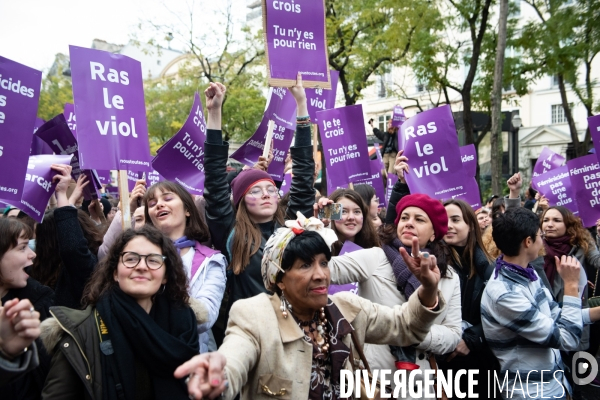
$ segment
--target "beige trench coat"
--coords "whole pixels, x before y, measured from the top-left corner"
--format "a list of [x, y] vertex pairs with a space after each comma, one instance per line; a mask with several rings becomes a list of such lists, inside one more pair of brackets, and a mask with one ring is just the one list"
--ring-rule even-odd
[[[276, 295], [261, 294], [251, 298], [235, 302], [232, 307], [225, 339], [219, 350], [227, 359], [226, 372], [230, 387], [223, 394], [226, 399], [233, 399], [238, 392], [242, 392], [241, 399], [308, 399], [312, 361], [312, 346], [303, 340], [304, 334], [292, 317], [284, 319], [280, 310], [280, 298]], [[446, 306], [442, 294], [438, 291], [440, 308], [436, 311], [431, 311], [423, 306], [415, 293], [410, 297], [407, 305], [391, 308], [376, 304], [368, 300], [349, 293], [339, 293], [330, 297], [344, 316], [352, 325], [360, 342], [406, 346], [423, 342], [433, 322]], [[352, 347], [350, 334], [342, 340], [348, 347]], [[347, 359], [343, 369], [352, 369]], [[274, 397], [268, 392], [280, 395]]]

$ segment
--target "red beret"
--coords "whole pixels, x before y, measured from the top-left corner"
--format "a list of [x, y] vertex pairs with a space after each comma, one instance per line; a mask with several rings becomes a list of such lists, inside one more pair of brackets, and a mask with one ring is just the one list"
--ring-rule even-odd
[[248, 191], [252, 187], [257, 183], [261, 181], [270, 181], [275, 187], [275, 184], [270, 174], [264, 171], [252, 168], [252, 169], [245, 170], [241, 171], [235, 179], [231, 182], [232, 196], [236, 208], [242, 198]]
[[397, 215], [395, 221], [396, 226], [404, 209], [413, 206], [422, 209], [428, 216], [432, 223], [436, 240], [442, 239], [448, 231], [448, 219], [446, 209], [440, 201], [432, 198], [424, 194], [412, 194], [403, 197], [396, 205], [396, 209]]

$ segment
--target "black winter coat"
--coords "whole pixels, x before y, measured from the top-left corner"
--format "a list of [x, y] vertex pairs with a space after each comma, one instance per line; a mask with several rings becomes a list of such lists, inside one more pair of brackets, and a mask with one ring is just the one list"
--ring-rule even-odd
[[398, 142], [398, 133], [391, 135], [387, 132], [383, 132], [377, 128], [373, 128], [373, 132], [376, 137], [383, 142], [382, 152], [387, 153], [394, 152], [398, 152], [399, 147]]
[[[206, 201], [206, 220], [211, 236], [214, 247], [222, 252], [230, 262], [232, 257], [227, 248], [227, 242], [235, 226], [236, 220], [236, 212], [230, 199], [229, 186], [227, 182], [226, 166], [229, 146], [226, 142], [222, 145], [205, 142], [205, 186], [204, 197]], [[286, 219], [295, 219], [298, 211], [307, 217], [312, 216], [315, 199], [314, 182], [313, 176], [315, 168], [312, 145], [301, 147], [291, 147], [290, 151], [292, 160], [293, 175], [290, 191], [290, 198], [286, 212]], [[278, 226], [274, 222], [261, 225], [262, 239], [260, 248], [250, 259], [249, 265], [238, 275], [227, 275], [230, 282], [229, 305], [237, 300], [252, 297], [258, 294], [267, 292], [262, 279], [261, 270], [261, 265], [263, 250], [267, 240]], [[296, 134], [310, 134], [310, 128], [298, 127]]]

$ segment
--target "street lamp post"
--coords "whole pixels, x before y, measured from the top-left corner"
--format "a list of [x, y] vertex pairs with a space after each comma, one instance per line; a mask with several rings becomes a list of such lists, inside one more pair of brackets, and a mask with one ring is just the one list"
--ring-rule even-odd
[[518, 135], [519, 129], [522, 125], [522, 120], [519, 114], [515, 114], [511, 121], [512, 128], [511, 135], [511, 145], [509, 151], [509, 155], [511, 159], [511, 169], [510, 173], [513, 174], [519, 172], [519, 150]]

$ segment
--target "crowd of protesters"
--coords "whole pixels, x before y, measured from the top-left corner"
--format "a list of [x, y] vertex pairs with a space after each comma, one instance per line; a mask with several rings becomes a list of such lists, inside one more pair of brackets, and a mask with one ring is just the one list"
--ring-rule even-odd
[[[373, 132], [382, 141], [387, 173], [398, 175], [386, 210], [378, 209], [379, 200], [371, 186], [360, 185], [321, 196], [315, 189], [315, 160], [306, 97], [300, 77], [290, 90], [297, 103], [297, 128], [289, 156], [292, 176], [290, 193], [281, 199], [278, 183], [266, 171], [271, 159], [261, 157], [255, 166], [229, 176], [226, 169], [230, 149], [221, 132], [221, 108], [227, 88], [214, 82], [206, 90], [207, 128], [204, 196], [195, 198], [176, 182], [162, 181], [149, 187], [140, 179], [129, 196], [132, 226], [124, 232], [119, 204], [113, 198], [81, 202], [86, 178], [71, 182], [71, 166], [54, 164], [56, 192], [40, 225], [19, 210], [7, 208], [0, 222], [0, 394], [6, 399], [185, 399], [189, 398], [296, 399], [340, 399], [341, 370], [394, 370], [398, 368], [440, 371], [479, 370], [479, 381], [471, 390], [481, 398], [510, 397], [488, 389], [495, 384], [490, 376], [508, 377], [508, 387], [514, 388], [520, 376], [529, 378], [520, 391], [510, 391], [511, 398], [577, 398], [579, 387], [572, 382], [571, 359], [578, 350], [598, 355], [600, 308], [591, 307], [600, 268], [599, 238], [593, 239], [600, 224], [587, 230], [568, 208], [552, 206], [530, 187], [523, 205], [519, 194], [525, 189], [520, 173], [507, 180], [508, 197], [492, 196], [485, 207], [475, 210], [462, 200], [438, 201], [424, 194], [411, 193], [404, 178], [411, 163], [398, 147], [397, 128]], [[329, 296], [330, 284], [340, 285], [357, 283], [358, 294], [343, 291]], [[317, 218], [334, 203], [343, 205], [338, 219]], [[467, 376], [458, 383], [463, 392], [469, 391]], [[360, 249], [346, 253], [342, 250], [349, 242]], [[551, 370], [550, 380], [539, 371]], [[600, 386], [597, 376], [591, 385]]]

